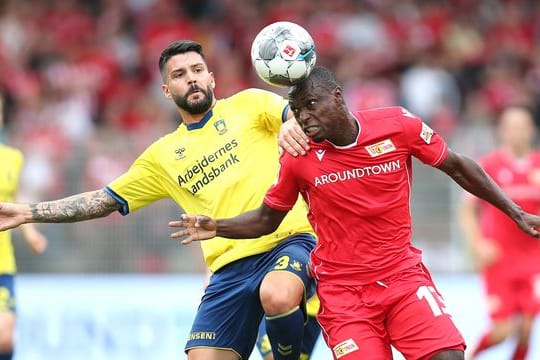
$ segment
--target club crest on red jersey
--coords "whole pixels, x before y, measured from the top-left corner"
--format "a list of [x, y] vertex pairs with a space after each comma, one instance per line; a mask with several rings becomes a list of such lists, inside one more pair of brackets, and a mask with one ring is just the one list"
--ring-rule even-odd
[[433, 136], [434, 132], [427, 124], [423, 123], [422, 124], [422, 128], [420, 133], [420, 137], [428, 144], [430, 144], [432, 136]]
[[359, 349], [358, 345], [355, 342], [352, 338], [350, 338], [340, 343], [333, 347], [333, 351], [336, 358], [337, 359], [338, 359], [350, 353]]
[[376, 157], [382, 155], [386, 153], [391, 152], [396, 150], [396, 148], [392, 141], [389, 139], [387, 139], [382, 141], [375, 144], [369, 145], [365, 147], [366, 151], [370, 154], [371, 157]]

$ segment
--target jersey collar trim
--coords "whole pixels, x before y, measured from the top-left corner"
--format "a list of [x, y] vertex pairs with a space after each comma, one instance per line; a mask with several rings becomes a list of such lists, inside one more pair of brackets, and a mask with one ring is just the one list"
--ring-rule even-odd
[[209, 112], [204, 115], [204, 116], [199, 122], [190, 124], [186, 124], [186, 127], [189, 131], [203, 128], [205, 125], [213, 115], [213, 111], [211, 109]]

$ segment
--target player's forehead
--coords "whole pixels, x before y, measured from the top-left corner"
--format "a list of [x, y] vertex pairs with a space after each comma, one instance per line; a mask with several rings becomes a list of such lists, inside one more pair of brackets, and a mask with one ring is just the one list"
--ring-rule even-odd
[[201, 66], [206, 67], [205, 61], [201, 55], [194, 51], [190, 51], [188, 52], [182, 53], [174, 55], [168, 60], [166, 65], [169, 73], [175, 71], [194, 67]]
[[314, 82], [310, 81], [307, 81], [302, 83], [291, 88], [288, 95], [290, 103], [297, 107], [300, 107], [306, 104], [310, 101], [314, 99], [318, 100], [328, 95], [328, 93], [323, 87], [319, 86]]

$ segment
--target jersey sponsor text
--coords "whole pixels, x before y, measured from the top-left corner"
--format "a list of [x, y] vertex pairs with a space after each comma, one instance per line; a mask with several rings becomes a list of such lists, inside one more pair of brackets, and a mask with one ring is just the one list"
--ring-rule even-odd
[[341, 182], [364, 177], [394, 172], [401, 168], [400, 159], [370, 166], [357, 168], [336, 172], [325, 174], [315, 177], [314, 185], [316, 187], [331, 183]]
[[[231, 152], [234, 148], [238, 146], [238, 142], [234, 139], [232, 141], [226, 144], [213, 153], [208, 155], [205, 155], [192, 166], [187, 169], [183, 174], [178, 175], [178, 182], [180, 186], [190, 186], [187, 184], [196, 178], [196, 180], [191, 183], [191, 193], [196, 194], [202, 188], [215, 179], [232, 165], [240, 162], [237, 155]], [[221, 163], [217, 163], [218, 159], [223, 161]]]

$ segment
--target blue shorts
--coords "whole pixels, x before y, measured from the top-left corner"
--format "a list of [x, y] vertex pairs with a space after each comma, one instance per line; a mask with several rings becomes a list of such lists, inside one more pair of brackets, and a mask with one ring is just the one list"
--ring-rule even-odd
[[314, 247], [316, 240], [311, 234], [298, 234], [290, 237], [280, 243], [273, 249], [265, 253], [251, 256], [236, 261], [223, 267], [213, 274], [200, 304], [185, 348], [186, 352], [190, 349], [202, 347], [206, 348], [227, 349], [235, 352], [243, 359], [248, 359], [256, 343], [259, 325], [264, 314], [259, 295], [260, 284], [268, 272], [275, 271], [288, 271], [298, 276], [304, 284], [305, 290], [304, 301], [315, 292], [315, 282], [308, 274], [309, 254]]
[[[317, 321], [315, 316], [308, 316], [307, 321], [304, 327], [304, 333], [302, 341], [300, 360], [308, 360], [311, 356], [311, 354], [321, 333], [321, 328]], [[263, 319], [260, 324], [257, 342], [257, 348], [263, 359], [272, 352], [268, 336], [266, 333], [265, 322]]]
[[15, 307], [15, 301], [14, 278], [14, 274], [2, 274], [0, 277], [0, 312], [15, 312], [16, 308]]

